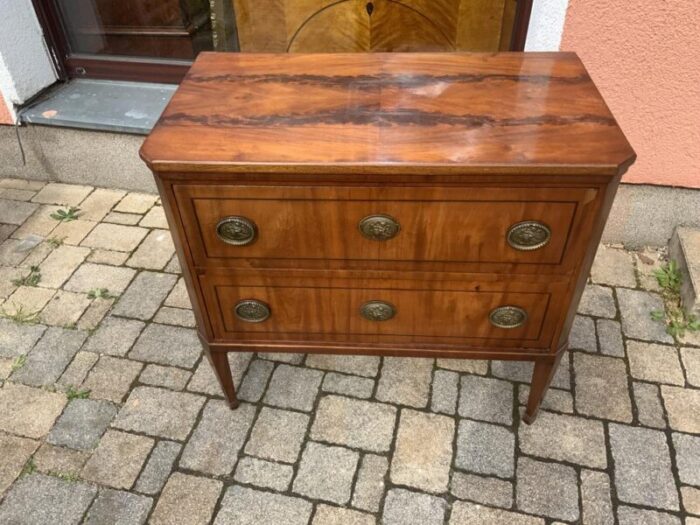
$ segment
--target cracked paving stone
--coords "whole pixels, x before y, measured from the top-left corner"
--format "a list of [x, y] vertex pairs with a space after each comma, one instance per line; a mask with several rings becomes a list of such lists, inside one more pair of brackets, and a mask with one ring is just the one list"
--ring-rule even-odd
[[622, 337], [621, 324], [617, 321], [606, 319], [598, 319], [596, 322], [596, 328], [600, 350], [602, 354], [615, 357], [625, 357], [625, 346]]
[[582, 314], [605, 318], [614, 318], [616, 315], [616, 309], [612, 289], [608, 287], [590, 284], [586, 286], [582, 295], [578, 310]]
[[40, 325], [35, 325], [19, 324], [7, 319], [0, 319], [0, 356], [12, 358], [22, 355], [27, 354], [30, 350], [43, 334], [47, 327]]
[[367, 399], [371, 397], [374, 390], [375, 384], [373, 379], [359, 377], [332, 372], [328, 372], [325, 376], [321, 387], [324, 392], [334, 393], [362, 399]]
[[571, 467], [560, 464], [541, 462], [522, 457], [518, 461], [516, 480], [516, 500], [518, 509], [530, 513], [568, 521], [579, 520], [579, 505], [578, 482], [576, 471]]
[[700, 390], [665, 386], [661, 387], [662, 396], [668, 416], [670, 426], [675, 430], [696, 434], [700, 433]]
[[176, 276], [171, 274], [143, 271], [137, 275], [129, 287], [122, 295], [113, 309], [113, 314], [117, 316], [136, 318], [143, 320], [148, 320], [152, 318], [167, 296], [177, 280]]
[[506, 508], [511, 508], [513, 503], [513, 486], [511, 482], [498, 479], [499, 478], [477, 476], [454, 471], [450, 485], [450, 491], [455, 497], [465, 500], [469, 500], [488, 505]]
[[8, 491], [0, 508], [0, 523], [10, 524], [33, 525], [59, 524], [64, 525], [78, 525], [96, 494], [97, 490], [94, 486], [80, 482], [65, 481], [55, 477], [35, 473], [20, 478]]
[[512, 431], [501, 426], [462, 419], [459, 423], [456, 448], [455, 464], [458, 468], [473, 472], [507, 478], [512, 477], [514, 472], [515, 442], [515, 437]]
[[283, 492], [289, 489], [293, 475], [293, 468], [292, 466], [250, 457], [243, 457], [238, 463], [235, 473], [234, 479], [242, 483], [253, 485]]
[[0, 430], [32, 438], [40, 438], [47, 434], [62, 411], [67, 401], [63, 394], [51, 392], [18, 384], [13, 384], [8, 382], [0, 390]]
[[660, 295], [643, 291], [618, 288], [616, 291], [621, 315], [623, 333], [631, 338], [664, 343], [673, 343], [673, 339], [665, 330], [664, 324], [650, 318], [651, 311], [664, 311], [664, 306]]
[[447, 509], [447, 503], [444, 499], [431, 495], [424, 494], [403, 489], [396, 488], [388, 491], [382, 518], [382, 525], [412, 525], [416, 524], [427, 525], [443, 525]]
[[371, 515], [354, 510], [321, 504], [317, 508], [312, 525], [376, 525], [376, 519]]
[[154, 444], [154, 440], [146, 437], [113, 430], [108, 430], [101, 439], [97, 448], [85, 465], [82, 471], [82, 477], [86, 480], [116, 488], [130, 489], [135, 481]]
[[55, 445], [59, 445], [75, 449], [90, 450], [96, 447], [100, 438], [117, 412], [117, 407], [110, 402], [87, 399], [74, 399], [68, 405], [49, 434], [47, 442]]
[[171, 475], [157, 503], [149, 523], [153, 525], [205, 525], [209, 523], [212, 516], [223, 485], [221, 481], [175, 472]]
[[0, 433], [0, 457], [2, 460], [0, 463], [0, 496], [20, 474], [27, 462], [39, 445], [38, 441]]
[[658, 385], [639, 382], [633, 382], [633, 391], [639, 422], [644, 426], [656, 428], [666, 428], [666, 423]]
[[283, 408], [290, 408], [305, 411], [312, 410], [323, 376], [321, 371], [291, 366], [283, 364], [277, 367], [273, 374], [264, 399], [265, 403]]
[[354, 451], [340, 447], [323, 445], [318, 443], [308, 442], [302, 454], [297, 474], [293, 484], [293, 492], [315, 499], [345, 505], [350, 501], [353, 480], [359, 459], [359, 454]]
[[372, 512], [378, 512], [384, 494], [385, 482], [385, 477], [389, 467], [388, 458], [372, 454], [366, 454], [362, 459], [356, 483], [351, 506]]
[[357, 356], [310, 354], [306, 360], [306, 367], [315, 368], [356, 375], [373, 378], [377, 376], [380, 363], [380, 358], [376, 356]]
[[308, 525], [314, 506], [309, 502], [300, 498], [260, 491], [235, 485], [228, 488], [221, 503], [221, 506], [213, 525], [261, 525], [265, 524], [284, 525]]
[[508, 425], [512, 424], [513, 400], [513, 385], [509, 382], [497, 379], [468, 375], [462, 377], [458, 412], [461, 417], [465, 417]]
[[624, 360], [617, 358], [586, 354], [577, 352], [573, 355], [575, 375], [575, 402], [577, 411], [585, 415], [623, 422], [632, 422], [632, 409], [628, 386], [627, 369]]
[[254, 359], [249, 365], [238, 391], [238, 398], [241, 400], [256, 403], [262, 398], [269, 379], [272, 373], [274, 366], [273, 362], [258, 359]]
[[159, 493], [165, 484], [173, 468], [175, 461], [179, 454], [182, 448], [181, 444], [169, 441], [159, 441], [153, 450], [135, 486], [135, 490], [142, 493], [153, 495]]
[[[491, 364], [492, 373], [495, 377], [521, 383], [530, 384], [531, 381], [534, 364], [530, 362], [520, 361], [497, 361], [493, 360]], [[553, 377], [551, 387], [569, 390], [571, 386], [569, 367], [568, 352], [562, 358], [559, 366]]]
[[375, 452], [385, 452], [389, 451], [393, 438], [393, 433], [396, 421], [396, 407], [385, 404], [330, 395], [322, 398], [319, 404], [311, 431], [311, 438], [317, 440], [353, 447]]
[[428, 414], [408, 409], [402, 409], [400, 418], [395, 450], [391, 464], [390, 476], [393, 483], [419, 489], [423, 491], [437, 494], [445, 492], [448, 488], [451, 462], [453, 453], [452, 446], [455, 430], [455, 420], [446, 416], [434, 414]]
[[296, 412], [271, 408], [263, 407], [258, 416], [245, 449], [245, 453], [261, 458], [290, 463], [295, 463], [299, 455], [309, 422], [309, 416]]
[[460, 501], [456, 501], [453, 505], [451, 517], [449, 525], [538, 525], [544, 525], [545, 521], [541, 518], [536, 517], [505, 510], [486, 507], [476, 504]]
[[456, 411], [459, 391], [459, 374], [455, 372], [443, 370], [435, 370], [432, 386], [432, 392], [430, 409], [434, 412], [450, 415], [454, 415]]
[[434, 359], [415, 358], [384, 357], [376, 394], [377, 400], [418, 408], [423, 408], [428, 406]]
[[530, 455], [602, 469], [607, 468], [607, 461], [604, 428], [602, 422], [572, 416], [541, 412], [538, 417], [536, 425], [519, 425], [519, 445], [522, 452]]
[[195, 330], [158, 324], [149, 324], [143, 331], [129, 354], [130, 358], [164, 365], [177, 366], [185, 368], [191, 368], [200, 356], [202, 352], [202, 347]]
[[205, 407], [201, 418], [185, 448], [179, 462], [180, 467], [216, 476], [228, 475], [232, 472], [255, 416], [255, 406], [247, 404], [242, 404], [235, 410], [231, 410], [226, 402], [217, 400], [210, 400]]
[[185, 386], [190, 378], [191, 372], [179, 368], [162, 366], [153, 364], [148, 364], [139, 377], [139, 382], [153, 386], [159, 386], [175, 390], [182, 390]]
[[202, 396], [181, 392], [175, 392], [159, 388], [140, 386], [133, 389], [114, 421], [112, 426], [124, 430], [138, 432], [154, 436], [182, 441], [187, 438], [196, 418], [206, 399]]
[[146, 324], [141, 321], [130, 319], [124, 319], [110, 316], [105, 319], [91, 336], [85, 345], [83, 350], [120, 357], [124, 357], [132, 346], [134, 342], [141, 332]]
[[633, 341], [628, 341], [627, 350], [631, 374], [634, 378], [647, 381], [684, 386], [685, 380], [679, 357], [676, 348], [671, 346]]
[[89, 510], [83, 525], [129, 524], [127, 525], [141, 525], [145, 523], [149, 512], [153, 504], [152, 498], [118, 490], [108, 489], [102, 489]]
[[[649, 510], [645, 510], [624, 506], [618, 508], [618, 520], [619, 525], [639, 525], [643, 524], [658, 525], [681, 525], [681, 520], [677, 517], [667, 513]], [[694, 525], [688, 518], [685, 525]]]
[[611, 490], [610, 481], [607, 473], [590, 470], [582, 469], [581, 476], [582, 522], [588, 525], [614, 525], [615, 521], [610, 491]]
[[90, 391], [90, 397], [96, 399], [103, 399], [111, 401], [115, 403], [121, 403], [124, 397], [129, 391], [132, 385], [140, 373], [144, 365], [142, 363], [125, 359], [108, 356], [101, 356], [99, 360], [90, 371], [86, 379], [80, 387]]
[[614, 479], [618, 497], [621, 501], [664, 509], [678, 510], [679, 506], [678, 495], [672, 471], [670, 454], [664, 433], [660, 431], [617, 424], [610, 424], [609, 429], [611, 450], [614, 463]]
[[676, 460], [678, 468], [679, 477], [682, 483], [693, 485], [700, 486], [700, 437], [677, 433], [673, 433], [672, 439], [676, 454]]
[[[207, 359], [202, 359], [191, 379], [187, 387], [187, 390], [209, 394], [215, 396], [222, 397], [222, 391], [212, 367]], [[240, 384], [241, 380], [247, 369], [248, 365], [252, 358], [253, 354], [249, 352], [229, 352], [227, 356], [234, 384], [237, 389]]]
[[574, 320], [569, 338], [569, 348], [573, 350], [576, 349], [596, 354], [597, 350], [595, 326], [592, 318], [579, 315], [576, 315]]

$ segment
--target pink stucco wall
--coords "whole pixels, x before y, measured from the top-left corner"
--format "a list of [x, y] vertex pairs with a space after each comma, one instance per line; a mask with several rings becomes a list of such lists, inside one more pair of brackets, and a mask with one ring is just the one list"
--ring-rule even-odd
[[3, 97], [2, 93], [0, 93], [0, 125], [5, 124], [13, 124], [13, 120], [11, 114], [5, 101]]
[[602, 0], [570, 0], [561, 46], [562, 50], [578, 52], [639, 156], [637, 162], [624, 177], [625, 182], [700, 188], [700, 55], [699, 44], [700, 10], [697, 0], [643, 0], [634, 2]]

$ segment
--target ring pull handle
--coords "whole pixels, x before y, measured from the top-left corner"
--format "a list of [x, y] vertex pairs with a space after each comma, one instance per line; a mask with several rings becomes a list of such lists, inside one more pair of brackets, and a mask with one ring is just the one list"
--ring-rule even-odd
[[216, 232], [219, 239], [228, 244], [238, 246], [242, 246], [250, 244], [254, 241], [257, 235], [257, 228], [254, 222], [247, 218], [242, 216], [228, 216], [219, 221], [216, 226]]
[[270, 307], [265, 303], [261, 301], [252, 299], [238, 301], [234, 307], [234, 313], [238, 319], [245, 322], [254, 323], [259, 323], [265, 321], [270, 317], [271, 313]]
[[388, 215], [382, 214], [377, 214], [364, 217], [359, 223], [358, 227], [361, 233], [365, 238], [376, 241], [385, 241], [391, 239], [397, 235], [400, 229], [400, 225], [396, 219]]
[[396, 315], [396, 309], [392, 304], [382, 301], [374, 300], [364, 303], [360, 309], [361, 316], [370, 321], [388, 321]]
[[520, 307], [507, 305], [496, 308], [489, 313], [489, 320], [492, 325], [498, 328], [507, 329], [513, 329], [521, 327], [526, 323], [528, 316], [526, 311]]
[[510, 227], [507, 233], [507, 242], [513, 248], [520, 251], [532, 251], [542, 248], [548, 244], [551, 238], [551, 229], [546, 225], [537, 221], [524, 221], [515, 224]]

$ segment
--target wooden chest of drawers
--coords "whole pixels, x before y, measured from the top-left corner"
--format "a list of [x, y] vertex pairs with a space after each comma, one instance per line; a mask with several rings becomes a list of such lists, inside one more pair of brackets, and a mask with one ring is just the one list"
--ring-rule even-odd
[[578, 58], [573, 54], [416, 54], [256, 55], [203, 53], [195, 63], [140, 152], [155, 174], [196, 314], [199, 335], [231, 407], [238, 406], [226, 351], [275, 351], [529, 360], [536, 362], [525, 419], [531, 423], [565, 348], [573, 319], [620, 178], [636, 157]]

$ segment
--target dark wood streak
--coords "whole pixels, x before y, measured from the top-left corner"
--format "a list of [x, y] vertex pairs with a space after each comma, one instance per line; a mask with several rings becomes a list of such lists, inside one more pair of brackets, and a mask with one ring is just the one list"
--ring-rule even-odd
[[473, 129], [487, 126], [500, 127], [531, 126], [565, 126], [575, 124], [592, 124], [608, 126], [616, 126], [614, 118], [592, 115], [563, 116], [551, 115], [544, 115], [520, 118], [497, 119], [487, 115], [474, 115], [470, 114], [454, 115], [437, 112], [429, 112], [413, 109], [382, 110], [375, 106], [374, 108], [360, 107], [352, 111], [345, 109], [339, 109], [300, 114], [257, 115], [248, 117], [217, 114], [211, 115], [194, 115], [182, 112], [168, 115], [161, 119], [161, 124], [170, 125], [195, 124], [220, 127], [290, 127], [314, 125], [371, 125], [381, 127], [400, 126], [404, 125], [413, 126], [430, 127], [442, 125], [463, 127]]

